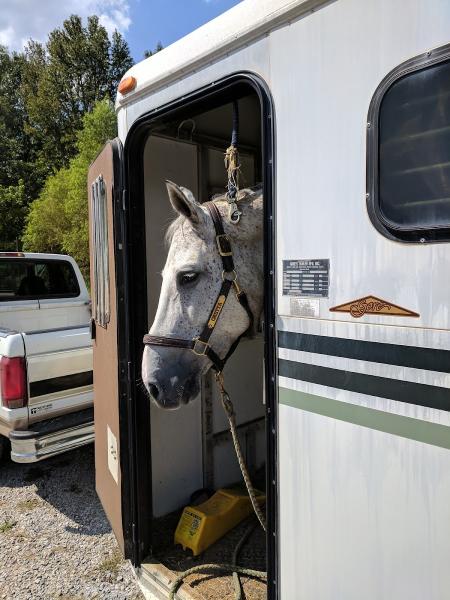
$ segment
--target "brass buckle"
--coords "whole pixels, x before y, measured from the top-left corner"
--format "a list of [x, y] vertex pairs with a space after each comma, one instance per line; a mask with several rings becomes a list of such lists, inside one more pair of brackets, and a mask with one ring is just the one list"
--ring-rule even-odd
[[[237, 274], [235, 270], [234, 269], [231, 271], [227, 271], [223, 270], [222, 273], [222, 279], [223, 281], [227, 280], [231, 281], [234, 287], [237, 296], [239, 296], [242, 292], [237, 281]], [[230, 277], [225, 276], [230, 274]]]
[[[192, 349], [192, 350], [195, 354], [199, 356], [203, 356], [206, 355], [207, 350], [209, 346], [209, 344], [208, 343], [203, 341], [198, 338], [194, 338], [194, 345]], [[203, 347], [200, 350], [199, 346]]]
[[[216, 242], [220, 256], [224, 257], [231, 256], [232, 256], [231, 245], [230, 240], [227, 234], [220, 234], [216, 236]], [[223, 250], [222, 245], [222, 238], [224, 238], [228, 243], [228, 247], [231, 249], [228, 251]]]

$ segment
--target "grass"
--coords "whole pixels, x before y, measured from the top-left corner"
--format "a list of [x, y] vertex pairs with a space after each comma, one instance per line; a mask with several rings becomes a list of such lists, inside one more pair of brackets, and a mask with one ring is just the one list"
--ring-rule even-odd
[[99, 571], [104, 573], [108, 572], [116, 576], [123, 561], [122, 556], [119, 550], [115, 550], [112, 555], [107, 558], [101, 562], [98, 568]]
[[1, 523], [0, 524], [0, 533], [5, 533], [9, 531], [15, 527], [16, 523], [16, 522], [8, 520], [6, 520]]
[[27, 512], [31, 510], [33, 510], [37, 508], [41, 505], [41, 501], [37, 498], [33, 498], [33, 499], [24, 500], [17, 503], [16, 506], [17, 509], [22, 512]]

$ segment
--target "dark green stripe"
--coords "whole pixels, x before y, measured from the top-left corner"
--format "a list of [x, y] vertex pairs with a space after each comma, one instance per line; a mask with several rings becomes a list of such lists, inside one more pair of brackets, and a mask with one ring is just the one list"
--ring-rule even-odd
[[281, 359], [279, 359], [279, 375], [303, 381], [327, 386], [349, 391], [385, 398], [407, 403], [450, 411], [450, 389], [448, 388], [410, 382], [401, 380], [358, 373]]
[[358, 405], [351, 404], [328, 398], [280, 387], [279, 392], [279, 400], [281, 404], [368, 428], [443, 448], [450, 449], [450, 427], [443, 425], [378, 410]]
[[450, 351], [446, 350], [375, 342], [291, 332], [287, 331], [278, 331], [278, 345], [283, 348], [366, 361], [448, 373], [450, 372]]

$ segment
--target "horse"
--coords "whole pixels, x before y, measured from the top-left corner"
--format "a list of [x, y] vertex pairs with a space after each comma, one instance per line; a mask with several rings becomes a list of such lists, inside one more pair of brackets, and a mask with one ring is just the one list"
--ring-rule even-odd
[[[200, 393], [201, 379], [212, 367], [218, 370], [217, 363], [223, 363], [243, 335], [254, 337], [261, 321], [263, 309], [263, 199], [261, 187], [241, 190], [238, 195], [238, 205], [242, 215], [237, 225], [228, 219], [228, 204], [226, 195], [214, 197], [212, 201], [220, 215], [212, 218], [217, 212], [198, 202], [190, 190], [167, 180], [168, 199], [177, 215], [166, 232], [166, 241], [169, 247], [167, 258], [162, 274], [162, 285], [156, 314], [148, 335], [144, 337], [145, 346], [142, 361], [142, 380], [150, 396], [159, 407], [166, 409], [176, 409], [194, 399]], [[199, 352], [195, 341], [212, 322], [213, 324], [208, 342], [211, 353]], [[233, 270], [229, 271], [225, 257], [231, 253]], [[232, 282], [229, 293], [222, 293], [227, 279]], [[222, 248], [218, 238], [224, 238], [228, 247]], [[216, 230], [223, 226], [222, 237]]]

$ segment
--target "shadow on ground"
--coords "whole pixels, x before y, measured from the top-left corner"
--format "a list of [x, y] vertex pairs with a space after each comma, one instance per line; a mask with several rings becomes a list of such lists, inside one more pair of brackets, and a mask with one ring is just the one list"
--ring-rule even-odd
[[95, 489], [94, 447], [92, 444], [74, 451], [30, 465], [16, 464], [9, 460], [4, 460], [0, 466], [0, 487], [18, 487], [33, 486], [36, 494], [76, 524], [76, 526], [66, 526], [66, 530], [75, 533], [94, 536], [103, 534], [111, 531]]

